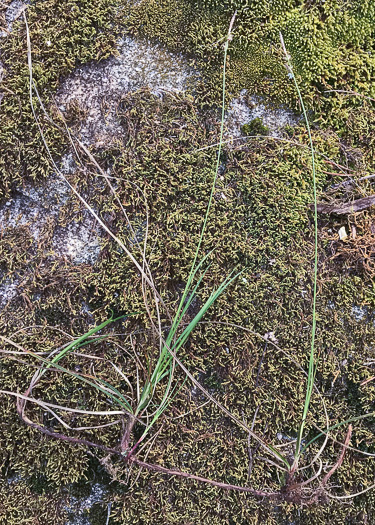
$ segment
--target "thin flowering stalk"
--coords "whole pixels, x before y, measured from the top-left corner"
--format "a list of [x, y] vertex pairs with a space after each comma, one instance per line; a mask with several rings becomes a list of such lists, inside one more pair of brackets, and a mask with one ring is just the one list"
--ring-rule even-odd
[[318, 223], [316, 177], [315, 155], [310, 126], [306, 108], [294, 73], [290, 55], [287, 51], [282, 34], [280, 32], [280, 39], [285, 58], [288, 75], [293, 81], [296, 89], [303, 113], [307, 128], [311, 153], [314, 202], [314, 264], [313, 287], [312, 327], [311, 332], [311, 342], [309, 358], [308, 375], [306, 392], [304, 406], [302, 416], [297, 435], [296, 447], [294, 461], [292, 467], [292, 471], [298, 467], [298, 463], [301, 453], [301, 444], [314, 386], [314, 382], [316, 369], [315, 354], [316, 320], [317, 285], [318, 267]]

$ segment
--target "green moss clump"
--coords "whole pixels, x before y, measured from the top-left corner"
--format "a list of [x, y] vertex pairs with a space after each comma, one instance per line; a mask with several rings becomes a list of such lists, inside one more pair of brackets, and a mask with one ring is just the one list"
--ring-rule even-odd
[[263, 124], [263, 122], [261, 118], [258, 117], [241, 126], [241, 131], [245, 136], [260, 135], [265, 136], [269, 134], [269, 128]]
[[[197, 95], [203, 104], [207, 99], [207, 91], [214, 97], [219, 95], [219, 72], [221, 67], [221, 46], [216, 43], [225, 36], [233, 13], [237, 11], [234, 36], [231, 46], [231, 69], [228, 75], [228, 92], [246, 88], [250, 93], [265, 96], [270, 96], [279, 102], [298, 107], [295, 91], [288, 78], [284, 67], [279, 36], [281, 30], [306, 102], [317, 112], [328, 114], [333, 113], [331, 121], [342, 127], [342, 113], [338, 114], [338, 94], [327, 91], [334, 89], [356, 91], [374, 98], [375, 49], [374, 40], [375, 8], [371, 0], [330, 0], [323, 3], [307, 2], [300, 0], [279, 0], [271, 2], [264, 0], [236, 0], [225, 2], [213, 0], [163, 0], [163, 2], [148, 1], [130, 7], [125, 21], [135, 33], [157, 38], [173, 49], [185, 51], [194, 55], [196, 62], [205, 74], [204, 87], [197, 89]], [[353, 103], [350, 97], [346, 97], [343, 110]]]

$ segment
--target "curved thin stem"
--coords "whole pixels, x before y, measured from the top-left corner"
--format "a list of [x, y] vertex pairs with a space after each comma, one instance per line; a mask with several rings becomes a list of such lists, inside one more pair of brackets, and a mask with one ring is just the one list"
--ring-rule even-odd
[[280, 32], [280, 39], [285, 57], [287, 70], [289, 75], [293, 80], [296, 89], [303, 113], [307, 128], [311, 153], [313, 182], [314, 204], [314, 239], [315, 243], [314, 250], [314, 264], [313, 287], [312, 327], [311, 332], [311, 343], [309, 359], [308, 374], [306, 393], [302, 416], [297, 435], [297, 440], [294, 460], [291, 471], [296, 470], [301, 453], [301, 445], [302, 437], [308, 413], [314, 386], [315, 370], [316, 372], [315, 353], [316, 320], [317, 283], [318, 267], [318, 226], [316, 176], [315, 155], [310, 126], [306, 108], [292, 67], [291, 58], [286, 49], [282, 35]]

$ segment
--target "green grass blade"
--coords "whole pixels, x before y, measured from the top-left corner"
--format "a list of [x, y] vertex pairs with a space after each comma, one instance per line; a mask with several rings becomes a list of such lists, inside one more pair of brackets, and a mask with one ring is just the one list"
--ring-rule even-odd
[[223, 142], [225, 115], [225, 105], [226, 83], [226, 69], [228, 49], [231, 38], [231, 33], [235, 17], [235, 14], [231, 21], [224, 47], [222, 93], [221, 116], [221, 120], [218, 151], [215, 169], [214, 177], [203, 223], [199, 239], [186, 286], [181, 300], [180, 305], [184, 304], [187, 295], [196, 270], [196, 264], [207, 225], [209, 213], [211, 208], [217, 178], [219, 170]]
[[[81, 346], [83, 342], [87, 340], [87, 338], [93, 335], [104, 328], [109, 324], [123, 318], [127, 318], [128, 315], [124, 316], [120, 316], [115, 319], [111, 318], [105, 321], [99, 325], [93, 328], [78, 338], [73, 341], [61, 351], [57, 355], [51, 359], [50, 363], [47, 368], [53, 364], [57, 362], [63, 357], [70, 351], [77, 347]], [[135, 314], [129, 314], [132, 315], [137, 315]]]
[[[185, 286], [184, 291], [182, 296], [175, 316], [169, 333], [168, 338], [170, 337], [169, 343], [173, 338], [173, 336], [177, 329], [179, 325], [184, 314], [184, 312], [180, 313], [182, 309], [190, 290], [192, 282], [196, 274], [200, 268], [210, 255], [211, 255], [212, 251], [204, 256], [195, 269], [193, 268], [189, 275], [188, 280]], [[195, 286], [195, 291], [197, 288]], [[202, 280], [201, 278], [199, 282]]]
[[89, 385], [93, 387], [104, 394], [109, 397], [116, 403], [125, 408], [128, 412], [133, 413], [133, 409], [128, 402], [120, 392], [111, 385], [100, 379], [98, 381], [110, 388], [114, 392], [118, 395], [118, 398], [110, 393], [105, 389], [100, 387], [98, 384], [91, 380], [62, 366], [57, 363], [53, 363], [49, 360], [31, 351], [27, 351], [27, 354], [32, 356], [42, 362], [43, 364], [48, 365], [44, 371], [48, 368], [56, 369], [60, 371], [68, 374]]
[[371, 413], [364, 414], [359, 416], [353, 417], [329, 427], [323, 432], [321, 432], [318, 434], [307, 443], [303, 448], [301, 452], [302, 455], [310, 445], [315, 442], [319, 438], [324, 436], [329, 432], [347, 424], [371, 417], [375, 417], [375, 412], [371, 412]]
[[312, 319], [311, 344], [309, 357], [308, 378], [305, 399], [301, 421], [298, 429], [294, 464], [296, 465], [301, 452], [300, 452], [302, 437], [310, 405], [313, 389], [316, 365], [315, 360], [316, 315], [317, 287], [318, 263], [318, 226], [317, 203], [316, 172], [315, 155], [310, 126], [306, 108], [304, 104], [303, 98], [291, 64], [291, 59], [286, 49], [281, 32], [280, 37], [287, 64], [287, 69], [289, 74], [293, 80], [301, 106], [307, 129], [311, 153], [313, 182], [314, 206], [314, 265], [313, 288], [313, 302]]

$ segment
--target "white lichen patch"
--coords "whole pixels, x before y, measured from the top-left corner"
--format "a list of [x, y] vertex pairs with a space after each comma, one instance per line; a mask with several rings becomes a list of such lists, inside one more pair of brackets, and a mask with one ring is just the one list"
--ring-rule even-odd
[[69, 196], [68, 189], [65, 183], [57, 178], [51, 177], [46, 183], [38, 187], [28, 184], [19, 189], [14, 193], [12, 198], [4, 203], [0, 208], [0, 229], [3, 230], [20, 226], [28, 226], [33, 237], [37, 239], [48, 217], [58, 217], [59, 206], [65, 203]]
[[143, 87], [149, 87], [153, 93], [160, 94], [165, 91], [172, 92], [179, 92], [185, 90], [189, 83], [194, 77], [194, 73], [182, 57], [171, 53], [159, 46], [126, 37], [119, 42], [118, 49], [118, 56], [110, 58], [100, 63], [91, 63], [78, 68], [62, 84], [55, 99], [59, 108], [64, 114], [73, 104], [80, 109], [83, 115], [78, 132], [82, 141], [86, 144], [106, 145], [121, 137], [122, 131], [117, 114], [117, 108], [122, 96]]
[[[292, 111], [283, 107], [275, 108], [267, 107], [257, 96], [247, 97], [247, 91], [243, 90], [238, 98], [233, 99], [229, 106], [226, 118], [226, 140], [237, 139], [242, 136], [241, 127], [257, 118], [261, 119], [263, 125], [267, 127], [269, 131], [269, 136], [279, 138], [283, 136], [283, 129], [287, 126], [295, 126], [300, 119]], [[233, 140], [235, 144], [239, 144], [240, 141]]]
[[65, 228], [60, 228], [56, 230], [53, 240], [53, 248], [55, 253], [67, 257], [76, 264], [93, 264], [99, 256], [100, 250], [100, 244], [94, 221], [93, 223], [88, 220], [82, 223], [71, 223]]
[[0, 288], [0, 309], [3, 309], [12, 299], [16, 297], [17, 293], [17, 281], [13, 281], [13, 282], [8, 279], [5, 280], [5, 281], [1, 283]]
[[94, 504], [103, 502], [106, 492], [106, 488], [102, 485], [97, 483], [92, 486], [90, 494], [86, 497], [82, 498], [70, 497], [69, 502], [65, 509], [71, 516], [69, 520], [65, 525], [90, 525], [90, 521], [88, 518], [88, 514], [91, 508]]
[[353, 305], [352, 307], [351, 314], [355, 321], [359, 322], [365, 319], [368, 315], [368, 311], [366, 307], [359, 306], [357, 305]]
[[94, 263], [100, 251], [99, 239], [89, 215], [83, 221], [70, 224], [64, 228], [58, 226], [59, 217], [62, 207], [70, 197], [70, 190], [65, 182], [57, 176], [50, 176], [43, 185], [35, 186], [28, 184], [16, 192], [13, 198], [0, 207], [0, 232], [4, 233], [6, 229], [22, 226], [27, 226], [36, 243], [41, 237], [42, 233], [46, 226], [52, 222], [55, 226], [52, 241], [52, 249], [51, 256], [68, 258], [73, 264]]

